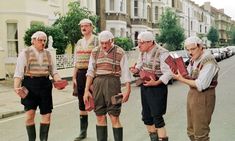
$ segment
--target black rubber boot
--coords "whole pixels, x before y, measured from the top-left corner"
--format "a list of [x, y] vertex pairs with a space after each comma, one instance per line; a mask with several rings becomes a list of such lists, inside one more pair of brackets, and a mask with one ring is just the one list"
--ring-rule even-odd
[[159, 138], [159, 141], [168, 141], [168, 137], [163, 137], [165, 138]]
[[34, 123], [33, 125], [30, 125], [26, 126], [28, 137], [28, 141], [35, 141], [36, 139], [36, 131]]
[[151, 132], [153, 133], [149, 133], [150, 139], [150, 141], [158, 141], [158, 134], [155, 132]]
[[119, 128], [113, 128], [114, 141], [123, 141], [123, 128], [121, 127]]
[[48, 139], [48, 135], [50, 124], [45, 124], [41, 123], [40, 126], [40, 141], [47, 141]]
[[107, 141], [107, 133], [108, 135], [107, 130], [107, 126], [96, 126], [97, 140], [98, 141]]
[[86, 138], [87, 137], [87, 133], [88, 121], [88, 115], [80, 115], [80, 135], [73, 140], [76, 141], [80, 141]]

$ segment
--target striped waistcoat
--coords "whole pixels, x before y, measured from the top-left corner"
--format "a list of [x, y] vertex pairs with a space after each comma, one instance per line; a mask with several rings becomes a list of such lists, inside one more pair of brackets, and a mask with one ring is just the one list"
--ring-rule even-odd
[[43, 76], [49, 76], [51, 73], [51, 68], [52, 70], [51, 63], [51, 55], [49, 51], [48, 50], [44, 50], [43, 55], [43, 63], [41, 64], [39, 64], [38, 60], [34, 51], [32, 51], [34, 50], [30, 48], [25, 51], [27, 62], [27, 64], [25, 68], [25, 75], [28, 76], [34, 76], [38, 77]]
[[93, 39], [90, 43], [87, 48], [83, 48], [81, 44], [81, 40], [79, 40], [76, 47], [77, 47], [76, 54], [75, 54], [77, 58], [76, 60], [77, 60], [75, 64], [76, 68], [81, 69], [87, 69], [88, 67], [90, 55], [92, 51], [93, 48], [98, 45], [98, 40], [96, 36], [95, 35]]
[[110, 49], [108, 53], [109, 54], [105, 54], [105, 52], [98, 47], [93, 50], [92, 55], [95, 59], [96, 61], [94, 62], [97, 62], [93, 65], [95, 69], [95, 75], [109, 75], [121, 76], [121, 71], [120, 62], [122, 58], [125, 53], [123, 49], [122, 48], [115, 45], [115, 46]]
[[[160, 67], [160, 61], [159, 57], [161, 53], [166, 52], [168, 52], [165, 48], [158, 46], [154, 48], [156, 49], [155, 50], [151, 57], [151, 58], [150, 62], [143, 62], [142, 69], [147, 71], [154, 72], [156, 73], [157, 77], [160, 77], [162, 74]], [[143, 59], [144, 55], [142, 52], [141, 57], [143, 61]]]

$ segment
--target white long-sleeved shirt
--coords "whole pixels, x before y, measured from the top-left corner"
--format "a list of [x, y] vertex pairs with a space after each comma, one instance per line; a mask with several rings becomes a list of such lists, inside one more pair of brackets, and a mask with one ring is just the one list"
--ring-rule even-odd
[[[199, 72], [198, 78], [196, 79], [195, 80], [196, 86], [198, 91], [201, 91], [208, 88], [210, 85], [213, 78], [217, 73], [219, 70], [219, 66], [217, 64], [211, 63], [208, 63], [204, 64], [202, 68]], [[190, 77], [191, 75], [192, 70], [195, 70], [198, 66], [198, 65], [201, 61], [203, 59], [209, 55], [211, 55], [211, 53], [205, 50], [201, 57], [198, 59], [194, 61], [193, 65], [188, 65], [187, 69], [189, 73]]]

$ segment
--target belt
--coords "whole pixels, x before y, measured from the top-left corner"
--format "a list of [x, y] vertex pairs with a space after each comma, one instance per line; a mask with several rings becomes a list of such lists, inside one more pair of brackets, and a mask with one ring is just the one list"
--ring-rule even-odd
[[38, 77], [38, 79], [43, 78], [49, 78], [49, 76], [24, 76], [24, 78], [33, 78], [37, 79]]
[[207, 88], [202, 90], [202, 92], [204, 92], [210, 89], [215, 89], [215, 87], [213, 86], [211, 86]]
[[87, 68], [80, 68], [77, 70], [83, 71], [87, 71], [89, 69]]

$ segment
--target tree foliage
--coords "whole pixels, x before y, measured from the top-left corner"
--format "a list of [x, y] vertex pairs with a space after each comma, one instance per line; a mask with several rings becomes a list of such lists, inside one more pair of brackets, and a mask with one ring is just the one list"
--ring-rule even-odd
[[234, 45], [235, 45], [235, 28], [234, 26], [231, 30], [230, 36], [231, 38], [231, 44]]
[[165, 12], [162, 14], [159, 23], [160, 29], [160, 36], [157, 37], [157, 41], [162, 43], [167, 44], [168, 49], [171, 51], [175, 50], [179, 50], [182, 49], [182, 44], [185, 38], [184, 35], [184, 31], [182, 27], [181, 27], [178, 19], [176, 14], [169, 8], [167, 8]]
[[211, 46], [214, 47], [215, 47], [215, 46], [219, 39], [219, 35], [218, 31], [215, 27], [211, 27], [207, 35], [208, 40], [212, 41], [211, 42]]
[[[31, 44], [31, 38], [32, 34], [39, 30], [45, 32], [49, 38], [49, 36], [52, 36], [53, 40], [53, 47], [57, 49], [56, 50], [57, 54], [64, 54], [65, 52], [65, 51], [68, 41], [67, 37], [66, 37], [61, 29], [57, 27], [51, 27], [45, 26], [41, 24], [34, 24], [36, 25], [32, 25], [26, 32], [24, 36], [24, 41], [27, 46], [30, 46]], [[48, 41], [47, 43], [46, 47], [48, 45]]]
[[115, 44], [119, 46], [125, 50], [126, 51], [130, 51], [133, 47], [134, 46], [133, 42], [131, 38], [123, 37], [116, 37], [114, 40]]
[[67, 36], [69, 41], [72, 46], [73, 49], [76, 43], [82, 36], [79, 25], [78, 25], [81, 19], [87, 18], [91, 20], [94, 24], [96, 27], [98, 18], [97, 16], [92, 14], [87, 8], [81, 8], [79, 2], [70, 2], [68, 6], [69, 8], [69, 10], [66, 15], [62, 16], [60, 14], [59, 17], [53, 25], [53, 26], [57, 26], [61, 28], [66, 36]]

